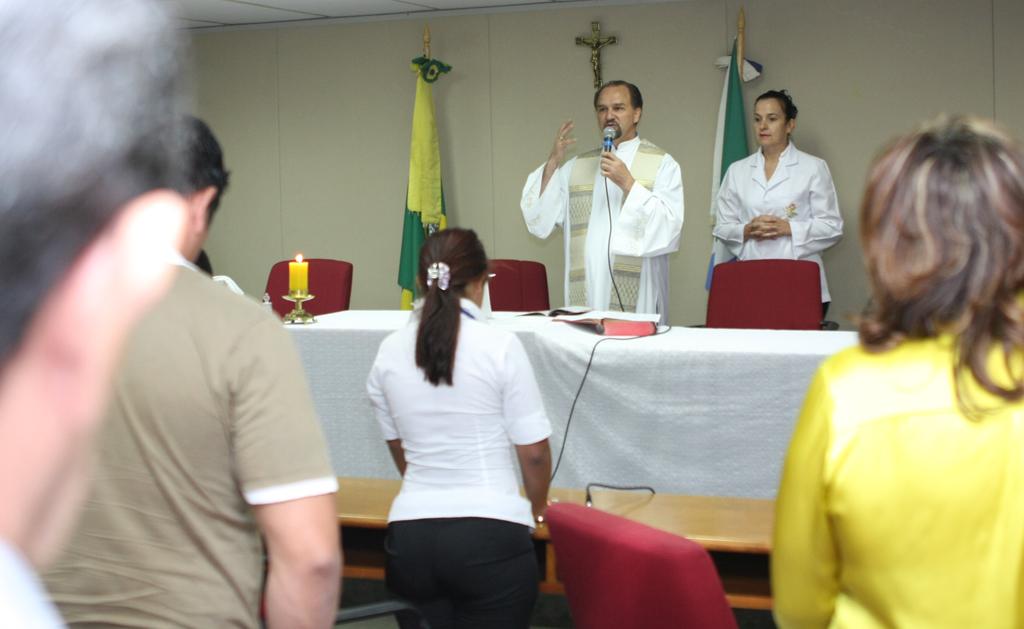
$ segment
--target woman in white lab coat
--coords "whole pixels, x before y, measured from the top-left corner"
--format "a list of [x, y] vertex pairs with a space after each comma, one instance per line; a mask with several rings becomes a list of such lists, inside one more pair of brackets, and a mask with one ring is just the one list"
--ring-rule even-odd
[[815, 261], [820, 267], [823, 315], [831, 301], [820, 253], [837, 242], [842, 236], [843, 221], [839, 211], [835, 189], [827, 164], [821, 159], [798, 150], [789, 138], [796, 127], [797, 108], [787, 91], [771, 90], [759, 96], [755, 102], [754, 125], [760, 149], [748, 157], [732, 163], [723, 179], [717, 198], [716, 221], [713, 233], [739, 260], [774, 259], [798, 259]]

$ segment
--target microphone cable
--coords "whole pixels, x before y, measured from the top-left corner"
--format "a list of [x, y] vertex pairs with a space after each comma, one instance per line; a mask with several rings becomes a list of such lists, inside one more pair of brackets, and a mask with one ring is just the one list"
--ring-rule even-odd
[[[563, 434], [563, 438], [549, 482], [553, 482], [558, 471], [565, 451], [569, 431], [577, 403], [592, 366], [595, 353], [598, 346], [602, 343], [608, 341], [627, 341], [646, 337], [636, 336], [630, 337], [607, 337], [599, 340], [592, 346], [585, 370], [573, 399]], [[670, 331], [673, 327], [669, 324], [664, 330], [656, 331], [653, 336], [661, 335]]]
[[593, 500], [591, 488], [599, 488], [626, 491], [649, 491], [652, 497], [657, 494], [653, 487], [644, 485], [631, 486], [607, 484], [603, 483], [593, 482], [587, 484], [585, 490], [585, 498], [584, 505], [591, 508], [593, 504]]
[[611, 242], [613, 223], [610, 202], [610, 196], [608, 186], [608, 181], [607, 177], [603, 177], [605, 190], [607, 214], [608, 214], [609, 228], [607, 243], [607, 261], [610, 279], [620, 308], [620, 312], [625, 312], [623, 303], [614, 275], [612, 263]]

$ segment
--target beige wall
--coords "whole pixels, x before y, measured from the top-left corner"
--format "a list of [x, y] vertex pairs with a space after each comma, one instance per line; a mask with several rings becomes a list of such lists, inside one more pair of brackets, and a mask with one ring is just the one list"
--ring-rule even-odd
[[[397, 307], [396, 275], [406, 184], [414, 84], [408, 61], [419, 54], [423, 19], [195, 33], [197, 113], [208, 120], [222, 141], [233, 180], [207, 245], [217, 272], [233, 275], [248, 293], [261, 294], [269, 265], [299, 251], [311, 257], [338, 257], [356, 264], [352, 307], [373, 309]], [[450, 224], [477, 229], [491, 256], [536, 259], [547, 264], [553, 305], [561, 304], [563, 263], [560, 233], [543, 242], [527, 234], [517, 205], [525, 175], [543, 160], [559, 122], [573, 117], [582, 146], [598, 136], [590, 105], [592, 86], [588, 53], [571, 42], [596, 19], [620, 41], [604, 55], [604, 77], [631, 79], [643, 89], [646, 105], [640, 132], [673, 153], [684, 172], [686, 215], [681, 250], [672, 257], [671, 323], [703, 323], [706, 296], [703, 285], [710, 245], [708, 212], [714, 127], [723, 76], [711, 63], [729, 50], [738, 0], [695, 0], [687, 2], [442, 17], [430, 20], [434, 55], [455, 67], [434, 86]], [[765, 76], [746, 85], [747, 106], [764, 89], [786, 87], [801, 109], [795, 143], [829, 162], [838, 191], [848, 237], [824, 255], [834, 302], [830, 318], [840, 320], [863, 307], [867, 293], [857, 241], [857, 209], [867, 165], [884, 140], [941, 111], [995, 115], [1021, 137], [1024, 88], [1019, 80], [1024, 46], [1015, 34], [1024, 29], [1024, 8], [1018, 0], [964, 3], [957, 0], [761, 0], [747, 3], [747, 56], [765, 64]]]

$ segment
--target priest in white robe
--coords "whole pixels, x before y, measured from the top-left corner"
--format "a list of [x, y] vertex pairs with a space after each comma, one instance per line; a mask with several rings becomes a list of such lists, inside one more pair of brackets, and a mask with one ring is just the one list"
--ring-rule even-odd
[[529, 175], [522, 194], [521, 209], [529, 232], [538, 237], [547, 238], [557, 225], [563, 228], [565, 247], [565, 304], [596, 309], [660, 314], [662, 324], [668, 321], [669, 254], [678, 250], [684, 215], [683, 187], [680, 166], [668, 153], [638, 135], [637, 129], [642, 113], [642, 97], [635, 85], [620, 81], [610, 81], [595, 94], [594, 102], [598, 128], [613, 136], [611, 151], [595, 150], [573, 157], [563, 164], [566, 149], [576, 141], [568, 135], [574, 127], [570, 120], [561, 126], [547, 162]]

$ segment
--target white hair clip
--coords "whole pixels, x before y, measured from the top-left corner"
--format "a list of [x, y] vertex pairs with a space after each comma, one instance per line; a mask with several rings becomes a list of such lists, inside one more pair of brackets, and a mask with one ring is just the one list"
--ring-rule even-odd
[[427, 268], [427, 288], [431, 287], [436, 279], [439, 290], [446, 291], [449, 287], [451, 276], [450, 268], [445, 262], [434, 262]]

